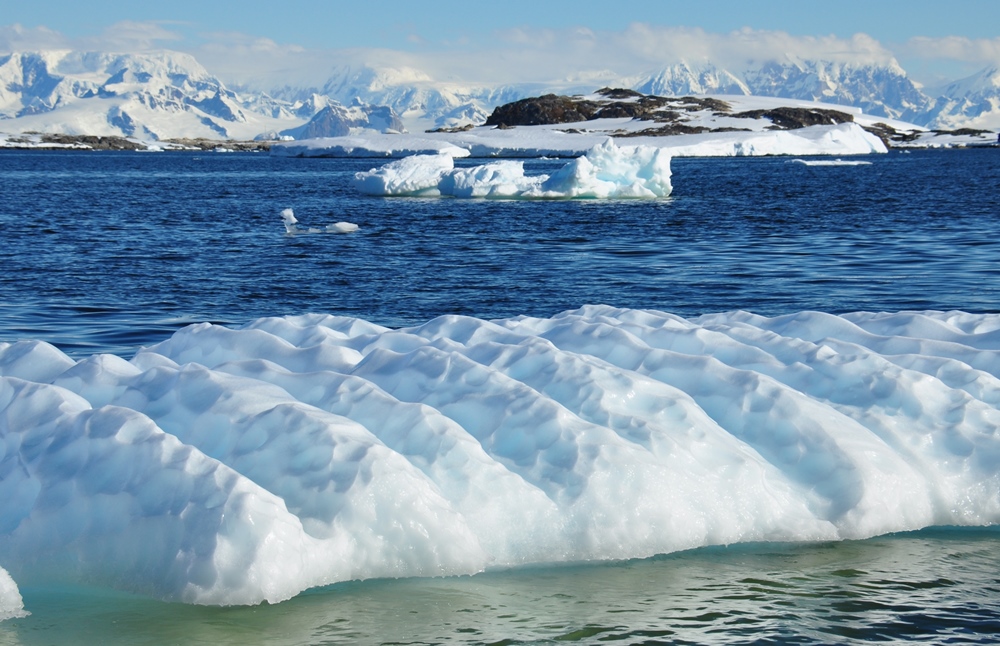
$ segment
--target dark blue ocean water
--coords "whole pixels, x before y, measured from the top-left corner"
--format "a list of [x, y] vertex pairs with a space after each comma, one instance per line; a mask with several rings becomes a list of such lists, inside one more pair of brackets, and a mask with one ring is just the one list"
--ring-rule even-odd
[[[737, 309], [772, 315], [811, 309], [827, 311], [938, 309], [1000, 312], [1000, 149], [900, 152], [865, 158], [871, 165], [811, 167], [782, 158], [673, 160], [674, 194], [667, 200], [544, 202], [375, 198], [359, 195], [349, 186], [352, 173], [379, 165], [379, 160], [286, 159], [257, 154], [0, 152], [0, 342], [26, 338], [48, 340], [77, 357], [107, 351], [126, 355], [192, 321], [242, 323], [261, 316], [321, 312], [357, 316], [388, 326], [417, 324], [444, 313], [496, 318], [521, 314], [547, 316], [588, 303], [659, 309], [686, 316]], [[935, 530], [856, 542], [711, 548], [634, 562], [540, 568], [449, 579], [362, 582], [335, 585], [275, 606], [224, 609], [183, 606], [88, 589], [22, 589], [31, 617], [0, 623], [0, 643], [334, 643], [483, 644], [572, 643], [823, 643], [868, 642], [992, 643], [1000, 632], [1000, 538], [995, 530]], [[357, 233], [286, 236], [278, 215], [291, 207], [304, 225], [324, 226], [343, 219], [360, 225]], [[562, 161], [527, 160], [527, 172], [552, 172]]]
[[[770, 315], [806, 310], [837, 312], [864, 310], [959, 309], [976, 312], [1000, 309], [1000, 149], [915, 151], [868, 157], [871, 165], [811, 167], [782, 158], [673, 160], [674, 195], [668, 200], [545, 202], [367, 197], [354, 192], [349, 182], [354, 172], [380, 165], [380, 160], [290, 159], [257, 154], [0, 152], [0, 339], [42, 337], [77, 355], [108, 349], [124, 354], [192, 321], [244, 322], [261, 316], [321, 312], [358, 316], [388, 326], [416, 324], [445, 313], [497, 318], [523, 314], [543, 317], [588, 303], [659, 309], [686, 316], [739, 309]], [[278, 212], [291, 207], [304, 225], [323, 226], [343, 219], [361, 227], [352, 234], [285, 237]], [[527, 173], [551, 172], [564, 161], [528, 160]]]

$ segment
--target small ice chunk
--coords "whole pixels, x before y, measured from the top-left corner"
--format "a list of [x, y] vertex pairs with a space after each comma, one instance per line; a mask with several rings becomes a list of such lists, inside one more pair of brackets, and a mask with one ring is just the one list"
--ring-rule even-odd
[[350, 233], [358, 230], [358, 224], [342, 221], [326, 226], [326, 232], [335, 233]]
[[396, 160], [379, 168], [355, 174], [354, 186], [363, 193], [374, 195], [423, 195], [427, 196], [440, 195], [439, 185], [443, 177], [454, 169], [454, 160], [451, 155], [440, 154], [436, 155], [416, 155]]
[[281, 216], [285, 226], [286, 235], [314, 234], [319, 233], [348, 233], [356, 231], [359, 228], [357, 224], [344, 221], [340, 221], [322, 228], [314, 227], [310, 227], [303, 229], [298, 226], [299, 221], [295, 216], [292, 209], [288, 208], [281, 211]]
[[851, 166], [870, 165], [871, 161], [855, 160], [843, 160], [838, 158], [834, 160], [812, 160], [796, 159], [790, 160], [791, 162], [798, 163], [808, 166]]
[[5, 569], [0, 568], [0, 621], [15, 618], [26, 617], [29, 613], [23, 608], [23, 601], [16, 583]]
[[281, 216], [285, 226], [286, 233], [293, 234], [299, 232], [297, 225], [298, 221], [294, 214], [293, 210], [291, 208], [287, 208], [281, 211]]

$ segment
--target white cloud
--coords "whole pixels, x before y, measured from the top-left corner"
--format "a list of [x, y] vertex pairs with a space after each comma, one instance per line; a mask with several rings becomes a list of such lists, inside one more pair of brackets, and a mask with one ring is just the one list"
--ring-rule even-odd
[[61, 34], [44, 27], [26, 28], [19, 24], [0, 25], [0, 52], [9, 52], [54, 49], [72, 49], [72, 43]]
[[796, 37], [783, 32], [745, 29], [725, 34], [708, 32], [697, 28], [663, 27], [634, 22], [628, 28], [618, 31], [595, 31], [585, 28], [558, 30], [521, 28], [498, 31], [489, 39], [481, 41], [476, 49], [464, 51], [457, 57], [453, 51], [420, 52], [411, 55], [436, 78], [459, 78], [486, 83], [555, 82], [576, 78], [627, 76], [650, 72], [684, 60], [694, 63], [708, 61], [736, 70], [769, 60], [804, 59], [822, 59], [842, 62], [891, 63], [894, 55], [869, 35], [859, 34], [847, 39], [832, 36], [818, 37]]
[[918, 59], [948, 59], [956, 61], [981, 65], [995, 65], [1000, 64], [1000, 37], [991, 39], [972, 39], [956, 36], [950, 36], [941, 38], [915, 37], [909, 40], [902, 48], [907, 57]]
[[78, 42], [77, 47], [83, 49], [122, 52], [137, 52], [168, 48], [173, 45], [179, 44], [185, 37], [181, 33], [167, 28], [167, 25], [180, 26], [184, 23], [172, 22], [146, 22], [122, 21], [109, 26], [99, 37], [83, 38]]
[[67, 37], [46, 27], [25, 28], [19, 24], [0, 26], [0, 51], [12, 52], [63, 49], [72, 49], [84, 51], [122, 52], [137, 52], [168, 48], [172, 45], [178, 45], [184, 40], [184, 36], [176, 31], [168, 29], [167, 25], [178, 25], [182, 23], [121, 21], [105, 29], [100, 35], [73, 39]]
[[542, 84], [577, 83], [593, 85], [652, 72], [683, 60], [695, 63], [710, 61], [737, 72], [767, 60], [816, 59], [839, 61], [891, 63], [897, 54], [914, 61], [915, 67], [930, 68], [929, 60], [974, 62], [1000, 61], [1000, 38], [973, 40], [961, 37], [912, 39], [894, 52], [863, 32], [848, 38], [833, 36], [794, 36], [784, 32], [746, 28], [728, 33], [712, 33], [699, 28], [675, 27], [636, 22], [621, 30], [596, 30], [585, 27], [546, 29], [526, 27], [500, 30], [475, 38], [433, 43], [417, 38], [413, 50], [308, 48], [235, 32], [191, 33], [192, 25], [182, 23], [120, 21], [97, 37], [72, 40], [43, 27], [28, 29], [15, 25], [0, 27], [0, 49], [13, 50], [66, 48], [121, 52], [174, 49], [192, 54], [211, 72], [227, 82], [264, 89], [286, 85], [321, 87], [335, 67], [371, 65], [403, 69], [420, 69], [435, 80], [471, 84], [538, 83]]

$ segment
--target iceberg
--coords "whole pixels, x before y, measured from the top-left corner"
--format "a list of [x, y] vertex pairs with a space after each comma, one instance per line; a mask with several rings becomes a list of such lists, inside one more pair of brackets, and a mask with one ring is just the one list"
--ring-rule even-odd
[[23, 603], [18, 587], [7, 571], [0, 567], [0, 622], [7, 619], [20, 618], [28, 615], [24, 608]]
[[501, 160], [469, 168], [456, 168], [452, 157], [446, 154], [415, 155], [390, 162], [377, 169], [356, 173], [353, 186], [363, 193], [381, 196], [444, 196], [472, 198], [570, 199], [575, 198], [656, 198], [669, 196], [672, 189], [671, 182], [670, 157], [664, 149], [648, 146], [617, 146], [610, 138], [588, 150], [585, 155], [571, 160], [552, 175], [524, 176], [523, 162], [515, 160]]
[[863, 538], [938, 525], [988, 526], [1000, 519], [1000, 315], [953, 312], [855, 313], [838, 316], [811, 311], [771, 318], [736, 311], [688, 319], [657, 311], [588, 306], [548, 318], [518, 317], [493, 321], [447, 315], [413, 328], [389, 329], [360, 319], [318, 314], [259, 319], [237, 329], [209, 324], [192, 325], [127, 359], [101, 354], [75, 361], [43, 341], [0, 344], [0, 613], [21, 612], [17, 588], [41, 582], [85, 582], [170, 600], [219, 605], [279, 602], [312, 587], [353, 579], [457, 575], [530, 564], [641, 558], [695, 547], [761, 541], [820, 541]]

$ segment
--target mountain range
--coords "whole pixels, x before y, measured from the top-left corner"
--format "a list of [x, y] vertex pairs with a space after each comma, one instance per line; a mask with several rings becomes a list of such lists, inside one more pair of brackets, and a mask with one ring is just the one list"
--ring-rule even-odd
[[[583, 81], [546, 84], [479, 85], [437, 81], [419, 69], [364, 66], [340, 66], [318, 87], [277, 87], [266, 91], [227, 85], [187, 54], [167, 51], [137, 54], [119, 54], [62, 50], [0, 54], [0, 133], [38, 132], [130, 137], [149, 140], [198, 137], [211, 139], [302, 138], [351, 134], [360, 130], [411, 131], [482, 124], [496, 106], [545, 93], [590, 94], [599, 88]], [[683, 61], [646, 75], [614, 79], [612, 85], [663, 96], [710, 95], [757, 95], [855, 106], [870, 114], [934, 129], [978, 128], [1000, 130], [1000, 70], [992, 68], [929, 92], [911, 80], [898, 64], [873, 65], [787, 58], [736, 72], [705, 62], [694, 64]]]

